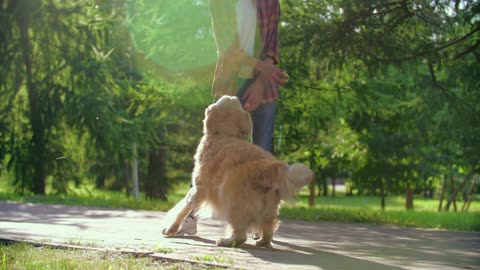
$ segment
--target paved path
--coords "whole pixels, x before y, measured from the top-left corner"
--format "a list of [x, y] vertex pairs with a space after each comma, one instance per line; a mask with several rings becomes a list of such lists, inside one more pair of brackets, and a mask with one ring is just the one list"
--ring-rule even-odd
[[480, 233], [469, 233], [427, 230], [363, 224], [348, 224], [329, 222], [314, 222], [284, 221], [275, 236], [274, 251], [254, 247], [254, 240], [249, 240], [239, 248], [221, 248], [215, 246], [214, 241], [223, 235], [223, 224], [215, 220], [206, 220], [199, 223], [198, 237], [164, 238], [161, 233], [161, 227], [163, 212], [148, 211], [120, 210], [74, 206], [35, 204], [0, 201], [0, 239], [25, 241], [45, 244], [65, 246], [81, 246], [87, 248], [134, 252], [144, 252], [163, 259], [193, 261], [208, 261], [213, 259], [214, 263], [232, 268], [247, 269], [351, 269], [387, 270], [392, 269], [480, 269]]

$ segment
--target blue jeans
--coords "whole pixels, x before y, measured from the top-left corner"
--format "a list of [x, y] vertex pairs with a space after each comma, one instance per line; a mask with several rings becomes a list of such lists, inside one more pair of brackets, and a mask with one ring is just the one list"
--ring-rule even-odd
[[[276, 103], [274, 100], [273, 102], [267, 103], [261, 105], [256, 109], [250, 113], [252, 121], [253, 127], [252, 138], [252, 142], [267, 151], [273, 154], [273, 143], [274, 123], [276, 111]], [[242, 98], [248, 87], [253, 81], [252, 79], [241, 79], [239, 85], [240, 83], [239, 91], [237, 92], [237, 96], [240, 100], [243, 106], [245, 102]]]

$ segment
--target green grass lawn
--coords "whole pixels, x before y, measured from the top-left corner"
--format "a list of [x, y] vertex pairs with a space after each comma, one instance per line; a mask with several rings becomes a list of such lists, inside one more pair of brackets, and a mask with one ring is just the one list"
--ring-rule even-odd
[[284, 218], [314, 221], [320, 220], [327, 221], [356, 222], [396, 225], [421, 228], [440, 229], [462, 231], [480, 231], [480, 203], [477, 196], [470, 206], [468, 214], [460, 212], [463, 201], [456, 202], [459, 211], [455, 212], [452, 205], [449, 212], [437, 212], [439, 202], [438, 198], [431, 199], [420, 196], [414, 196], [414, 210], [405, 210], [405, 198], [402, 196], [386, 196], [386, 207], [385, 211], [381, 211], [380, 201], [380, 197], [372, 196], [353, 196], [347, 197], [342, 190], [337, 190], [337, 197], [315, 197], [315, 204], [311, 207], [308, 206], [308, 189], [303, 189], [300, 193], [295, 202], [285, 204], [281, 210], [281, 214]]
[[218, 269], [213, 267], [200, 264], [193, 264], [178, 262], [177, 263], [160, 261], [147, 256], [136, 256], [133, 254], [126, 254], [117, 252], [84, 250], [80, 249], [57, 249], [45, 246], [41, 247], [34, 247], [24, 243], [4, 244], [0, 244], [0, 270], [13, 270], [17, 269], [28, 270], [51, 270], [55, 269], [62, 270], [89, 270], [94, 269], [98, 270], [127, 269], [210, 269]]
[[168, 195], [168, 201], [152, 200], [146, 200], [144, 194], [140, 194], [140, 198], [136, 199], [131, 196], [128, 198], [124, 192], [105, 190], [99, 190], [90, 185], [84, 185], [80, 187], [72, 187], [69, 189], [73, 191], [73, 194], [63, 195], [48, 194], [47, 196], [20, 196], [15, 194], [7, 187], [0, 182], [0, 200], [8, 200], [24, 202], [58, 204], [72, 205], [91, 206], [113, 208], [150, 210], [167, 211], [186, 194], [186, 193], [190, 184], [182, 182], [175, 186]]
[[[314, 206], [308, 207], [308, 191], [305, 187], [299, 194], [294, 202], [284, 203], [280, 213], [281, 219], [291, 219], [311, 221], [326, 221], [357, 222], [394, 225], [413, 227], [465, 231], [480, 231], [480, 207], [479, 196], [477, 195], [471, 205], [468, 213], [461, 213], [462, 201], [457, 201], [458, 212], [454, 212], [452, 206], [450, 212], [437, 212], [438, 199], [431, 199], [420, 196], [415, 197], [413, 210], [406, 211], [404, 206], [405, 200], [403, 196], [387, 196], [386, 201], [386, 208], [383, 212], [380, 207], [380, 198], [373, 196], [359, 196], [355, 195], [350, 197], [345, 196], [343, 190], [337, 190], [337, 197], [317, 197]], [[127, 198], [125, 193], [111, 191], [97, 190], [87, 185], [80, 188], [73, 188], [75, 195], [23, 196], [13, 195], [5, 185], [0, 185], [0, 200], [9, 200], [38, 203], [51, 203], [73, 205], [95, 206], [113, 208], [136, 209], [167, 211], [186, 194], [190, 184], [186, 182], [179, 182], [168, 195], [168, 202], [156, 200], [146, 200], [143, 195], [137, 200], [131, 197]]]

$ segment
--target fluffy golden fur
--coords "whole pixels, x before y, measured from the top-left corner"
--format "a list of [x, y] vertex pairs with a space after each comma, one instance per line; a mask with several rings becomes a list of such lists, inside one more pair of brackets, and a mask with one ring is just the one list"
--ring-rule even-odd
[[261, 239], [256, 242], [256, 246], [271, 247], [272, 236], [278, 225], [278, 211], [281, 200], [293, 198], [294, 193], [311, 181], [313, 174], [310, 169], [301, 164], [294, 164], [289, 166], [286, 162], [278, 160], [271, 154], [246, 140], [251, 136], [252, 126], [249, 114], [243, 109], [237, 97], [224, 96], [215, 103], [211, 104], [205, 111], [203, 135], [194, 157], [195, 164], [192, 176], [193, 185], [186, 197], [173, 208], [166, 216], [173, 216], [173, 223], [168, 225], [163, 233], [168, 236], [174, 236], [187, 215], [192, 211], [204, 207], [209, 207], [217, 216], [230, 224], [232, 234], [230, 238], [223, 238], [216, 242], [221, 246], [238, 246], [247, 240], [247, 232], [254, 230], [260, 233]]

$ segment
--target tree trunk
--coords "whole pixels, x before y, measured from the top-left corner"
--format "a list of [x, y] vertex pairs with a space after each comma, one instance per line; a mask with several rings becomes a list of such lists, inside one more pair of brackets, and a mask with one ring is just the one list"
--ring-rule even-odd
[[309, 187], [309, 192], [310, 190], [309, 197], [309, 206], [313, 206], [315, 202], [315, 189], [316, 183], [315, 179], [316, 179], [315, 175], [314, 175], [311, 180]]
[[30, 16], [27, 0], [18, 1], [19, 7], [19, 12], [18, 23], [20, 31], [22, 51], [22, 54], [25, 67], [26, 84], [28, 95], [30, 114], [29, 113], [32, 131], [32, 143], [33, 149], [32, 153], [33, 161], [33, 173], [31, 189], [34, 194], [45, 195], [45, 178], [46, 176], [44, 163], [45, 159], [45, 142], [44, 125], [42, 119], [41, 109], [39, 105], [40, 99], [38, 90], [34, 81], [32, 51], [31, 41], [29, 37], [29, 20]]
[[380, 186], [381, 202], [381, 210], [384, 211], [385, 209], [385, 188], [384, 181], [383, 178], [380, 182]]
[[332, 197], [336, 197], [336, 176], [334, 176], [330, 179], [332, 179]]
[[472, 169], [464, 179], [460, 186], [455, 190], [454, 190], [450, 196], [444, 209], [447, 211], [448, 211], [451, 203], [455, 201], [456, 196], [458, 192], [464, 188], [469, 179], [473, 177], [474, 172], [473, 169]]
[[[450, 194], [453, 194], [454, 192], [454, 185], [453, 174], [451, 174], [450, 177]], [[454, 211], [457, 212], [456, 199], [456, 194], [455, 197], [454, 197], [452, 202], [454, 207]]]
[[317, 65], [316, 68], [316, 79], [317, 81], [321, 80], [322, 76], [321, 75], [321, 71], [320, 66]]
[[98, 171], [95, 178], [95, 185], [97, 189], [101, 189], [105, 188], [105, 186], [106, 174], [103, 172], [98, 173]]
[[323, 193], [323, 181], [322, 177], [316, 176], [315, 179], [316, 179], [316, 183], [318, 188], [317, 197], [320, 197]]
[[139, 195], [139, 189], [138, 170], [138, 165], [137, 146], [135, 142], [134, 141], [132, 148], [132, 173], [133, 186], [133, 190], [132, 192], [135, 199], [138, 199]]
[[128, 197], [130, 197], [130, 186], [131, 180], [130, 176], [131, 174], [130, 169], [130, 165], [128, 161], [125, 161], [124, 168], [125, 185], [126, 195]]
[[410, 186], [411, 185], [407, 184], [406, 193], [406, 205], [405, 203], [406, 210], [411, 210], [413, 209], [413, 205], [414, 191]]
[[426, 197], [428, 196], [427, 180], [427, 179], [425, 177], [423, 178], [424, 186], [423, 196]]
[[[322, 192], [322, 196], [328, 196], [328, 177], [324, 176], [321, 177], [321, 181], [322, 189], [321, 187]], [[320, 193], [320, 188], [319, 191]]]
[[474, 189], [478, 176], [477, 176], [475, 180], [473, 180], [468, 192], [467, 195], [466, 199], [462, 207], [461, 211], [464, 212], [468, 212], [468, 209], [472, 200], [473, 200], [473, 193]]
[[166, 148], [160, 148], [157, 152], [153, 152], [149, 153], [148, 173], [144, 181], [145, 192], [148, 199], [153, 199], [157, 198], [167, 202], [166, 192], [168, 191], [168, 185], [166, 181]]
[[445, 175], [443, 175], [443, 182], [441, 190], [440, 198], [439, 202], [438, 211], [441, 211], [442, 210], [442, 206], [445, 193], [446, 185], [447, 180]]

